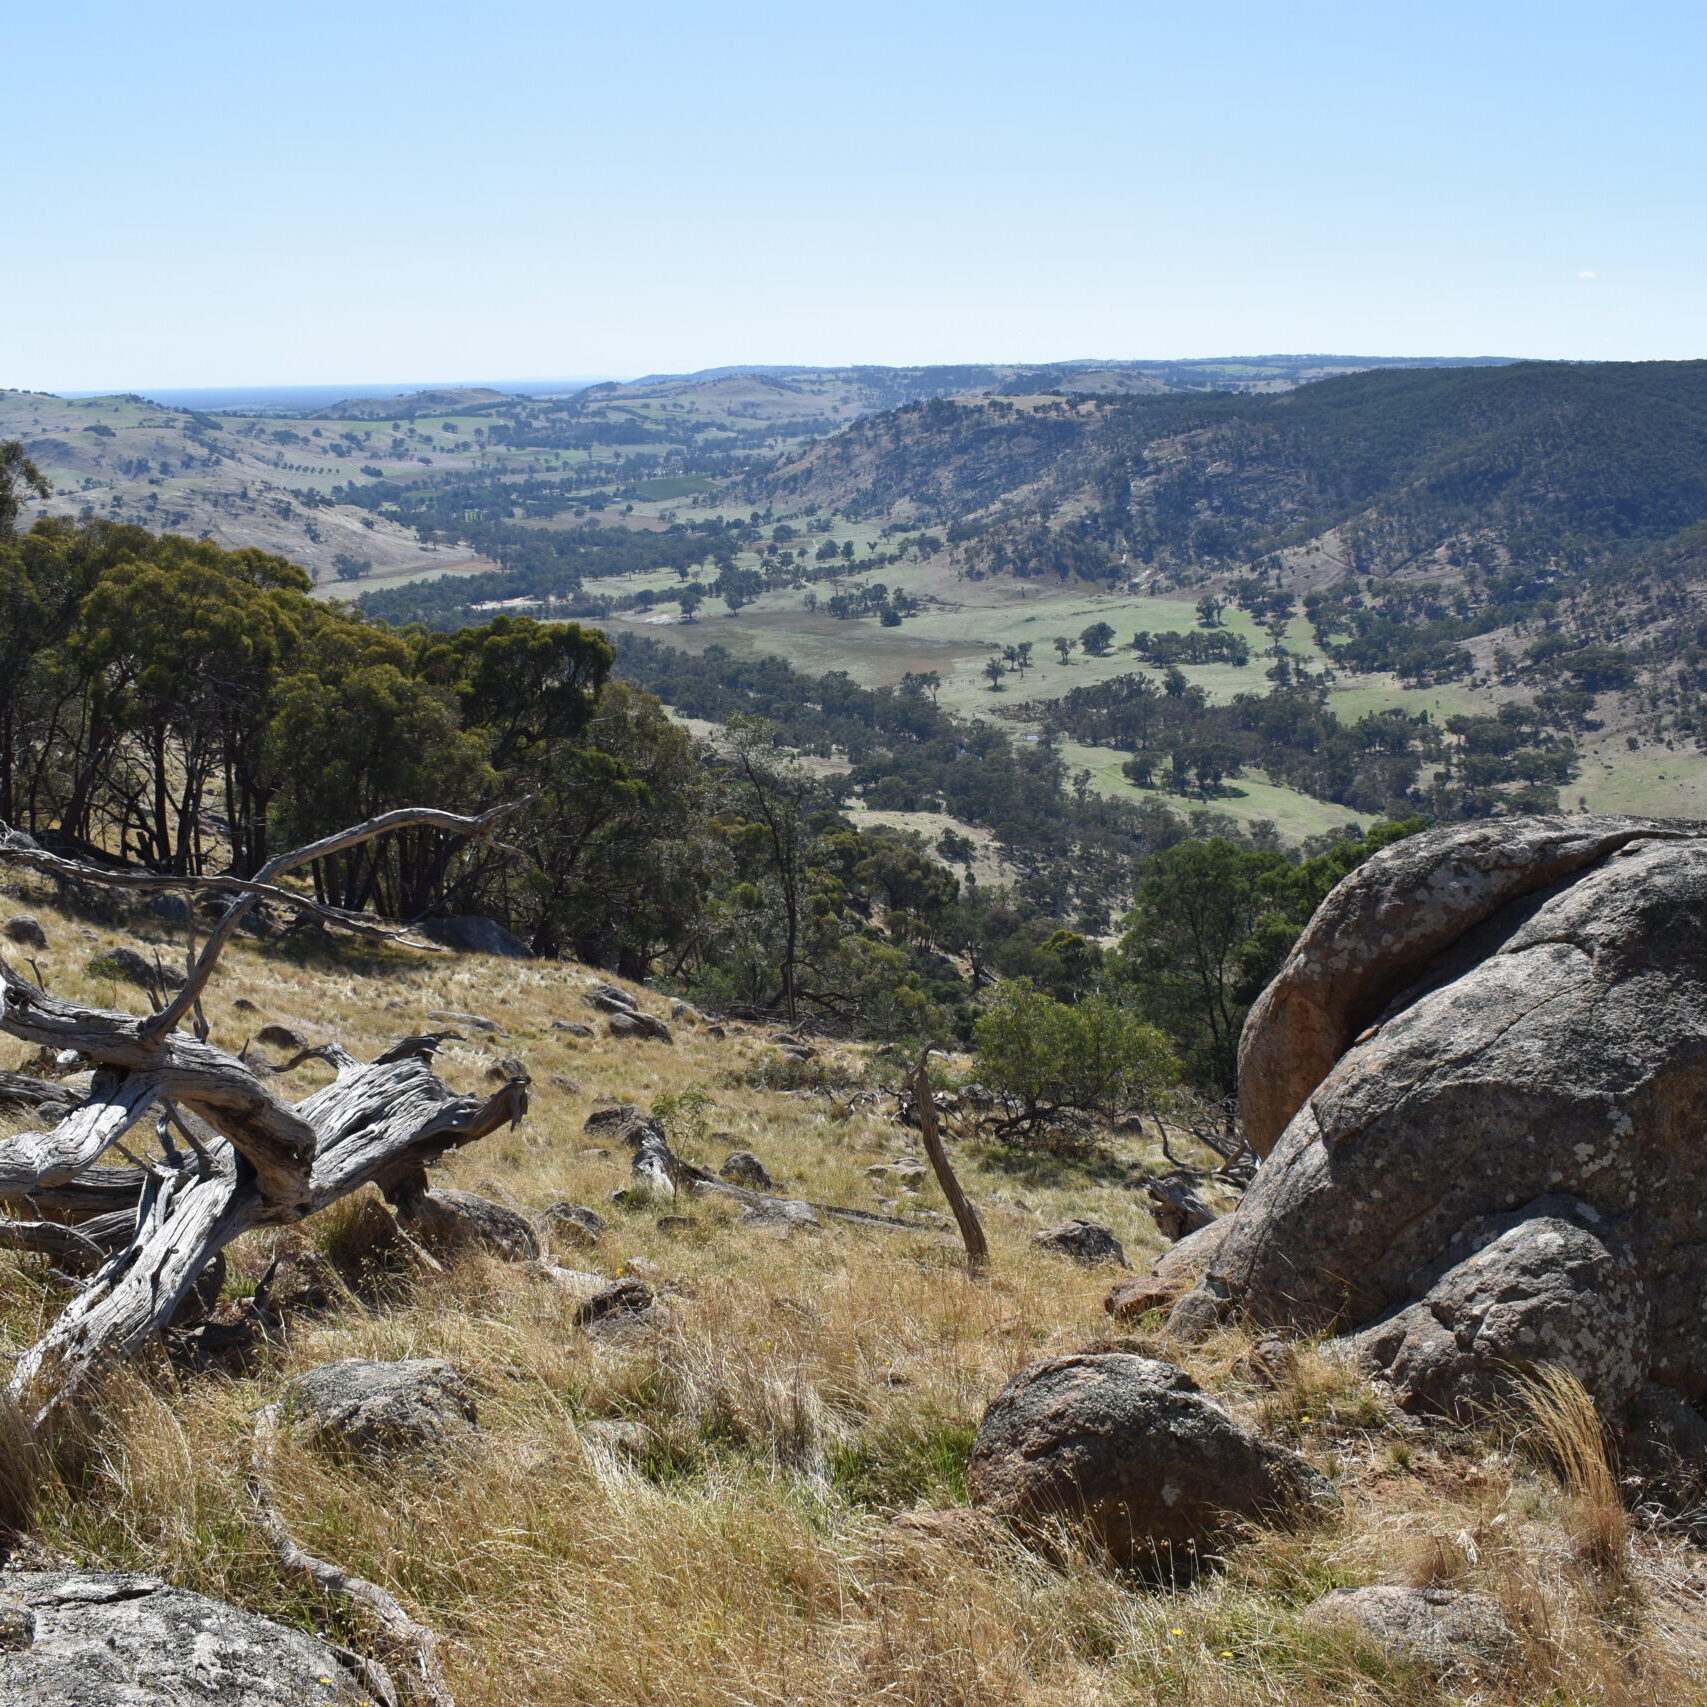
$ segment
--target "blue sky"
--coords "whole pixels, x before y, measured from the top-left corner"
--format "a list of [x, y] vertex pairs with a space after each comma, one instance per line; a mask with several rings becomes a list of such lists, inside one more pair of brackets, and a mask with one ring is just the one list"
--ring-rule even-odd
[[906, 362], [1298, 351], [1641, 358], [1707, 355], [1707, 162], [1699, 82], [1707, 15], [1697, 4], [1174, 3], [678, 0], [639, 5], [288, 0], [61, 0], [4, 10], [7, 213], [0, 257], [0, 384], [55, 389], [644, 373], [737, 362]]

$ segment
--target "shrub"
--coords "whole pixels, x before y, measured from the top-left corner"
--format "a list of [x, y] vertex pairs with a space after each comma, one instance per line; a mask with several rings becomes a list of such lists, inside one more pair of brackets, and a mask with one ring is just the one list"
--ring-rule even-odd
[[1065, 1117], [1115, 1116], [1144, 1110], [1179, 1079], [1180, 1067], [1163, 1033], [1099, 994], [1072, 1005], [1056, 1001], [1024, 979], [1001, 984], [993, 1005], [975, 1024], [978, 1077], [1007, 1107], [1007, 1127], [1035, 1132]]

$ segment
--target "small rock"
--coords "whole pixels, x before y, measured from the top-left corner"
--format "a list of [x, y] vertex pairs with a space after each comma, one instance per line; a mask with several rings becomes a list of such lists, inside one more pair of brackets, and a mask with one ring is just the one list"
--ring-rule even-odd
[[1083, 1266], [1094, 1267], [1109, 1263], [1122, 1267], [1128, 1266], [1124, 1251], [1120, 1243], [1105, 1226], [1082, 1219], [1074, 1219], [1033, 1235], [1032, 1243], [1036, 1248], [1054, 1251]]
[[559, 1290], [570, 1292], [583, 1301], [592, 1298], [611, 1284], [608, 1277], [596, 1272], [571, 1269], [542, 1260], [526, 1266], [526, 1271], [548, 1282]]
[[783, 1235], [802, 1230], [820, 1230], [822, 1224], [815, 1210], [805, 1201], [770, 1197], [746, 1204], [740, 1217], [742, 1225]]
[[584, 992], [583, 999], [587, 1005], [606, 1013], [631, 1013], [640, 1011], [634, 998], [616, 986], [600, 983], [594, 985]]
[[656, 1437], [651, 1429], [641, 1422], [631, 1419], [594, 1419], [578, 1423], [578, 1432], [584, 1440], [613, 1452], [636, 1457], [643, 1456], [655, 1445]]
[[537, 1260], [541, 1255], [539, 1240], [528, 1220], [516, 1211], [472, 1192], [443, 1188], [424, 1193], [414, 1207], [410, 1222], [429, 1246], [440, 1253], [477, 1248], [501, 1260], [515, 1262]]
[[491, 1064], [483, 1075], [486, 1081], [500, 1084], [518, 1080], [527, 1080], [529, 1076], [526, 1066], [519, 1058], [505, 1057]]
[[469, 1013], [446, 1010], [433, 1010], [428, 1014], [428, 1018], [450, 1025], [465, 1027], [486, 1033], [497, 1032], [503, 1029], [497, 1022], [489, 1018]]
[[750, 1190], [768, 1192], [774, 1188], [774, 1181], [761, 1161], [751, 1151], [737, 1150], [727, 1156], [719, 1171], [720, 1177], [727, 1182]]
[[563, 1201], [551, 1204], [535, 1218], [535, 1225], [550, 1237], [583, 1248], [591, 1247], [608, 1228], [603, 1218], [586, 1206]]
[[120, 944], [105, 951], [89, 962], [86, 970], [94, 976], [128, 982], [146, 991], [162, 988], [173, 989], [181, 987], [186, 981], [186, 973], [163, 961], [158, 966], [136, 950]]
[[1397, 1660], [1424, 1664], [1441, 1674], [1499, 1666], [1516, 1657], [1517, 1634], [1496, 1602], [1486, 1596], [1439, 1587], [1421, 1588], [1381, 1585], [1334, 1590], [1305, 1610], [1304, 1623], [1321, 1628], [1350, 1627]]
[[1308, 1511], [1331, 1510], [1339, 1501], [1323, 1477], [1301, 1457], [1252, 1433], [1201, 1392], [1189, 1375], [1170, 1365], [1130, 1354], [1112, 1352], [1058, 1357], [1033, 1364], [1014, 1377], [988, 1408], [977, 1432], [968, 1471], [973, 1503], [1045, 1538], [1051, 1524], [1074, 1524], [1116, 1564], [1152, 1566], [1185, 1575], [1250, 1522], [1286, 1522]]
[[47, 950], [48, 942], [44, 928], [34, 916], [29, 914], [19, 914], [7, 920], [3, 928], [4, 934], [8, 940], [20, 946], [42, 951]]
[[293, 1028], [279, 1023], [269, 1023], [256, 1032], [254, 1041], [281, 1050], [297, 1053], [307, 1049], [309, 1045], [305, 1037]]
[[349, 1707], [371, 1707], [371, 1697], [356, 1684], [330, 1649], [305, 1634], [224, 1603], [137, 1573], [29, 1571], [0, 1575], [0, 1699], [17, 1707]]
[[631, 1317], [642, 1316], [651, 1310], [656, 1296], [652, 1288], [643, 1281], [636, 1278], [625, 1278], [610, 1284], [583, 1302], [576, 1311], [574, 1318], [577, 1325], [586, 1327], [618, 1315]]
[[291, 1382], [286, 1392], [285, 1413], [323, 1447], [387, 1461], [411, 1452], [432, 1451], [470, 1439], [476, 1431], [477, 1411], [473, 1400], [453, 1366], [437, 1358], [389, 1362], [352, 1358], [314, 1368]]
[[614, 1039], [641, 1039], [658, 1041], [666, 1044], [673, 1043], [673, 1038], [668, 1028], [662, 1021], [641, 1012], [618, 1011], [610, 1014], [606, 1021], [607, 1034]]

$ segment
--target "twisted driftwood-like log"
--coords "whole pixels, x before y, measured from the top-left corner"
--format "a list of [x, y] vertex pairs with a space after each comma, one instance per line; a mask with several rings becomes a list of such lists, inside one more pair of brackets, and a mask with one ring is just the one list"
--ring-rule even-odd
[[[334, 1082], [293, 1106], [232, 1055], [173, 1028], [193, 1010], [224, 948], [255, 901], [265, 896], [326, 913], [275, 884], [281, 874], [395, 829], [425, 825], [486, 842], [506, 807], [472, 818], [426, 808], [395, 811], [270, 861], [254, 880], [206, 879], [201, 884], [236, 896], [197, 956], [185, 985], [161, 1012], [142, 1017], [66, 1003], [21, 977], [0, 956], [0, 1032], [54, 1050], [74, 1050], [99, 1068], [89, 1096], [51, 1129], [0, 1141], [0, 1202], [20, 1206], [28, 1215], [0, 1223], [0, 1243], [99, 1265], [45, 1335], [17, 1362], [8, 1393], [39, 1424], [103, 1368], [133, 1355], [160, 1332], [223, 1246], [251, 1227], [293, 1222], [372, 1182], [397, 1206], [420, 1200], [429, 1162], [519, 1119], [527, 1106], [526, 1079], [513, 1079], [486, 1100], [458, 1096], [433, 1074], [425, 1057], [364, 1065], [333, 1044], [317, 1052], [337, 1070]], [[40, 849], [0, 832], [0, 862], [45, 869]], [[162, 1155], [142, 1160], [123, 1142], [153, 1112]], [[58, 873], [97, 883], [124, 876], [54, 858]], [[133, 1164], [129, 1169], [95, 1165], [116, 1148]]]

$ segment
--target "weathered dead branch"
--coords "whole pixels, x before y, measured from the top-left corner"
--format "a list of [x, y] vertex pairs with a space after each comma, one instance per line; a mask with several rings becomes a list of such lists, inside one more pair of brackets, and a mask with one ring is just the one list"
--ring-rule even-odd
[[[430, 1629], [411, 1618], [393, 1596], [375, 1584], [307, 1551], [294, 1539], [270, 1491], [270, 1473], [277, 1442], [279, 1406], [270, 1404], [257, 1414], [252, 1435], [247, 1490], [259, 1524], [284, 1569], [304, 1577], [327, 1594], [355, 1603], [373, 1617], [388, 1638], [409, 1655], [415, 1672], [414, 1694], [429, 1707], [457, 1707], [438, 1657], [438, 1638]], [[395, 1690], [386, 1667], [357, 1655], [365, 1683], [374, 1693], [395, 1698]]]
[[[196, 957], [184, 986], [160, 1012], [142, 1017], [67, 1003], [23, 978], [0, 956], [0, 1031], [51, 1050], [74, 1050], [99, 1068], [89, 1096], [50, 1129], [0, 1141], [0, 1201], [28, 1206], [30, 1218], [7, 1223], [5, 1242], [66, 1256], [106, 1258], [38, 1343], [18, 1361], [8, 1392], [35, 1423], [60, 1406], [102, 1367], [136, 1353], [169, 1323], [185, 1295], [228, 1242], [253, 1226], [293, 1222], [371, 1182], [404, 1214], [425, 1189], [425, 1168], [451, 1148], [477, 1141], [526, 1111], [526, 1080], [511, 1080], [485, 1100], [454, 1095], [421, 1057], [363, 1065], [335, 1044], [316, 1052], [338, 1071], [333, 1083], [294, 1106], [284, 1102], [242, 1061], [173, 1027], [194, 1011], [220, 955], [248, 911], [278, 875], [395, 829], [424, 825], [484, 841], [507, 807], [472, 818], [423, 807], [390, 813], [272, 860], [252, 883], [246, 881]], [[123, 1171], [93, 1165], [122, 1142], [150, 1110], [168, 1113], [189, 1147], [179, 1149], [162, 1120], [161, 1155]], [[0, 836], [0, 861], [40, 867], [41, 851]], [[88, 883], [132, 875], [79, 866], [76, 875]], [[91, 1221], [128, 1213], [128, 1238], [106, 1221], [97, 1232]]]

